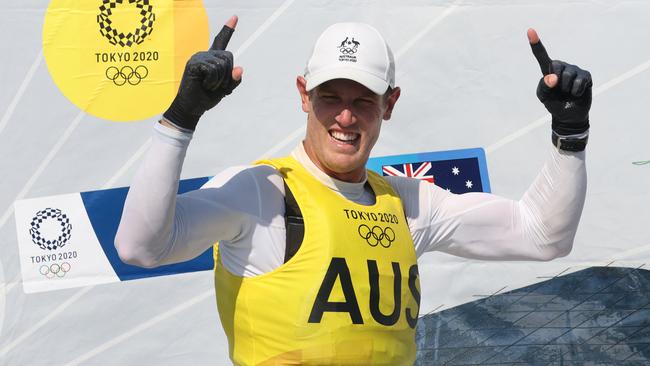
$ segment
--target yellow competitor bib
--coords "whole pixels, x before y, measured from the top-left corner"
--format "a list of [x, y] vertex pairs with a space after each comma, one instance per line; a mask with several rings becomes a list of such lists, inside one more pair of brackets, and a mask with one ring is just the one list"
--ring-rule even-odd
[[414, 248], [400, 199], [385, 180], [369, 171], [368, 180], [376, 196], [376, 204], [369, 206], [359, 205], [344, 198], [315, 179], [293, 158], [288, 157], [259, 163], [272, 165], [281, 173], [302, 211], [305, 227], [304, 239], [297, 253], [286, 263], [271, 272], [255, 277], [241, 277], [231, 274], [221, 263], [219, 253], [215, 259], [215, 282], [218, 308], [222, 324], [229, 340], [230, 357], [236, 365], [412, 365], [415, 359], [415, 333], [420, 297], [418, 270]]
[[117, 121], [142, 120], [161, 113], [167, 108], [176, 94], [185, 64], [192, 54], [209, 46], [209, 35], [207, 15], [201, 0], [52, 0], [47, 10], [43, 30], [43, 51], [49, 72], [57, 86], [68, 99], [83, 111], [100, 118]]

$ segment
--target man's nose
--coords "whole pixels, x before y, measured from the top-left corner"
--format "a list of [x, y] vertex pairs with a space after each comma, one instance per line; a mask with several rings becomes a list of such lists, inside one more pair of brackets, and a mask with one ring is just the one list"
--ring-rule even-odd
[[357, 122], [356, 121], [356, 117], [349, 108], [345, 108], [336, 116], [335, 120], [342, 126], [347, 126], [352, 125]]

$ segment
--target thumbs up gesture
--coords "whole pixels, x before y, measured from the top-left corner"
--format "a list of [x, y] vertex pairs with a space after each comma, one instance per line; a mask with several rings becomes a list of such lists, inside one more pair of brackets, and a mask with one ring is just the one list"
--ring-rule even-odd
[[[589, 112], [592, 100], [592, 78], [589, 72], [578, 67], [562, 61], [551, 60], [534, 29], [529, 29], [527, 34], [532, 51], [539, 64], [543, 76], [538, 85], [537, 96], [552, 116], [552, 129], [556, 135], [563, 136], [586, 134], [589, 128]], [[554, 136], [554, 145], [558, 137]]]
[[176, 126], [185, 129], [193, 131], [203, 113], [217, 105], [223, 97], [230, 94], [240, 84], [243, 72], [243, 68], [234, 66], [232, 53], [225, 50], [239, 18], [232, 16], [214, 39], [213, 43], [209, 50], [194, 54], [187, 62], [177, 95], [167, 111], [163, 113], [164, 118]]

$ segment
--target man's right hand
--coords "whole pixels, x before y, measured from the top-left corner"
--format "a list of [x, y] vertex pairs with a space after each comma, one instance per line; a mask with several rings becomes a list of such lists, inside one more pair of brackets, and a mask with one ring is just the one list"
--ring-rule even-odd
[[229, 94], [240, 84], [243, 71], [242, 67], [234, 67], [232, 53], [225, 50], [237, 23], [237, 16], [232, 16], [217, 35], [208, 51], [195, 53], [187, 62], [177, 95], [168, 109], [164, 112], [163, 117], [177, 127], [193, 131], [204, 112], [212, 108], [220, 102], [222, 98]]

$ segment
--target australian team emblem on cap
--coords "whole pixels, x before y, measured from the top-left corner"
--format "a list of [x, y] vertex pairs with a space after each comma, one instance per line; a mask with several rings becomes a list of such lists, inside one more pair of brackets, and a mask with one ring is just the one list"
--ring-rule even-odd
[[394, 61], [392, 53], [385, 40], [377, 30], [368, 24], [351, 22], [332, 24], [319, 36], [315, 44], [305, 70], [306, 90], [309, 91], [325, 82], [335, 79], [347, 79], [355, 81], [363, 85], [375, 93], [380, 95], [384, 94], [389, 86], [394, 87]]
[[357, 59], [355, 55], [361, 42], [356, 41], [354, 37], [348, 37], [343, 40], [338, 47], [340, 53], [339, 57], [339, 61], [346, 62], [344, 61], [351, 62], [357, 62]]

